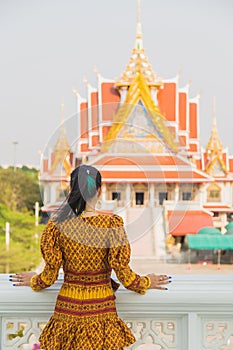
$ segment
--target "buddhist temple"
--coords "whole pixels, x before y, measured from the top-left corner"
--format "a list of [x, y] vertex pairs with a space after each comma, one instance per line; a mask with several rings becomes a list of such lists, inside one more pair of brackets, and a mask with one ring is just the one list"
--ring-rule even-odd
[[232, 197], [233, 189], [233, 158], [221, 141], [218, 133], [215, 108], [213, 112], [213, 124], [208, 144], [204, 149], [201, 144], [200, 133], [199, 96], [189, 96], [189, 85], [180, 87], [178, 77], [164, 80], [158, 77], [149, 61], [144, 48], [139, 0], [135, 43], [129, 61], [120, 77], [114, 80], [104, 78], [96, 70], [97, 80], [96, 88], [87, 84], [87, 97], [83, 98], [74, 90], [77, 101], [77, 141], [71, 150], [63, 121], [55, 143], [51, 152], [42, 158], [40, 181], [43, 191], [44, 204], [43, 213], [53, 212], [63, 200], [68, 187], [70, 172], [76, 166], [82, 163], [90, 164], [99, 169], [102, 175], [102, 200], [99, 209], [117, 213], [123, 217], [132, 248], [133, 256], [138, 257], [144, 256], [162, 258], [165, 253], [167, 240], [171, 237], [183, 239], [187, 234], [195, 234], [203, 227], [216, 226], [224, 233], [224, 228], [233, 209]]

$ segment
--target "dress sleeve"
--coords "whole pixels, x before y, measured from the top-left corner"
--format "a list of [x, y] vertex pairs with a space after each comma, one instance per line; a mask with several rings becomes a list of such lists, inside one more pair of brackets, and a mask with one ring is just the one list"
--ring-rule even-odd
[[110, 242], [108, 259], [110, 267], [114, 270], [116, 274], [119, 281], [123, 284], [125, 288], [141, 294], [145, 294], [147, 289], [150, 285], [150, 278], [146, 276], [141, 276], [132, 271], [129, 266], [131, 250], [130, 245], [128, 241], [126, 233], [123, 226], [123, 221], [121, 217], [117, 215], [112, 215], [111, 221]]
[[45, 266], [42, 272], [33, 276], [30, 281], [30, 285], [33, 290], [37, 291], [48, 287], [52, 285], [56, 280], [58, 275], [59, 269], [62, 263], [62, 253], [59, 244], [59, 232], [54, 223], [50, 220], [47, 225], [41, 237], [41, 250], [42, 256], [45, 262]]

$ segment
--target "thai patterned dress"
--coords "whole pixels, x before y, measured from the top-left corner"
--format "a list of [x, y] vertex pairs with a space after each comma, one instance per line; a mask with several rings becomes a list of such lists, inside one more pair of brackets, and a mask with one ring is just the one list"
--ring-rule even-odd
[[117, 315], [114, 290], [120, 285], [111, 279], [111, 271], [114, 270], [118, 279], [126, 288], [144, 295], [150, 283], [150, 279], [146, 276], [142, 277], [133, 272], [129, 267], [130, 255], [130, 246], [123, 225], [122, 217], [115, 215], [110, 216], [101, 214], [93, 216], [76, 216], [59, 224], [50, 220], [42, 234], [41, 241], [41, 250], [45, 263], [43, 273], [32, 277], [30, 283], [33, 290], [38, 291], [50, 286], [56, 281], [61, 265], [64, 272], [64, 280], [57, 299], [54, 313], [43, 330], [39, 339], [41, 348], [45, 350], [121, 350], [135, 342], [135, 338], [128, 327]]

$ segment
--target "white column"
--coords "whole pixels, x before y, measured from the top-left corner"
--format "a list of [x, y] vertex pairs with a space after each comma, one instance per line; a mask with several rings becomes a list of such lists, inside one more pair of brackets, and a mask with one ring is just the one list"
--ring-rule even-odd
[[149, 195], [150, 205], [153, 209], [155, 203], [154, 192], [154, 184], [150, 184], [149, 187]]
[[200, 190], [200, 204], [202, 207], [205, 202], [204, 198], [205, 196], [205, 191], [202, 187]]
[[106, 184], [103, 184], [102, 187], [102, 201], [106, 201], [106, 192], [107, 194]]
[[131, 186], [132, 185], [128, 184], [126, 186], [126, 207], [131, 206]]
[[209, 183], [205, 184], [200, 185], [200, 187], [198, 189], [199, 195], [200, 205], [204, 205], [207, 201], [207, 189], [209, 185]]
[[49, 203], [50, 203], [50, 197], [51, 199], [50, 191], [50, 187], [49, 183], [45, 183], [45, 185], [43, 191], [44, 191], [43, 202], [45, 206]]
[[50, 192], [51, 190], [50, 195], [50, 203], [55, 203], [57, 201], [56, 194], [56, 188], [58, 184], [59, 183], [53, 183], [52, 185], [51, 183]]
[[179, 200], [179, 185], [177, 184], [175, 184], [175, 202], [178, 202]]

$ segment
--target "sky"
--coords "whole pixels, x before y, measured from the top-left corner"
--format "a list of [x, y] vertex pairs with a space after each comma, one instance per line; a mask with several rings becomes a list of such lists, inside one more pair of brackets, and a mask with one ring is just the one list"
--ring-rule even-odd
[[[95, 86], [97, 81], [93, 68], [95, 65], [103, 77], [113, 79], [120, 76], [129, 60], [135, 39], [137, 11], [137, 0], [0, 0], [0, 41], [1, 45], [0, 64], [0, 165], [22, 164], [39, 166], [39, 152], [43, 151], [54, 132], [59, 126], [61, 119], [61, 102], [64, 97], [65, 120], [75, 114], [76, 100], [71, 90], [75, 87], [84, 98], [87, 91], [83, 79], [85, 75], [90, 84]], [[205, 147], [209, 139], [213, 115], [213, 97], [216, 96], [216, 111], [219, 134], [224, 146], [230, 147], [230, 154], [233, 154], [233, 44], [233, 0], [141, 0], [141, 15], [144, 46], [150, 62], [157, 76], [163, 79], [173, 78], [179, 73], [180, 77], [179, 86], [183, 87], [190, 82], [190, 98], [200, 94], [200, 126], [201, 144]]]

